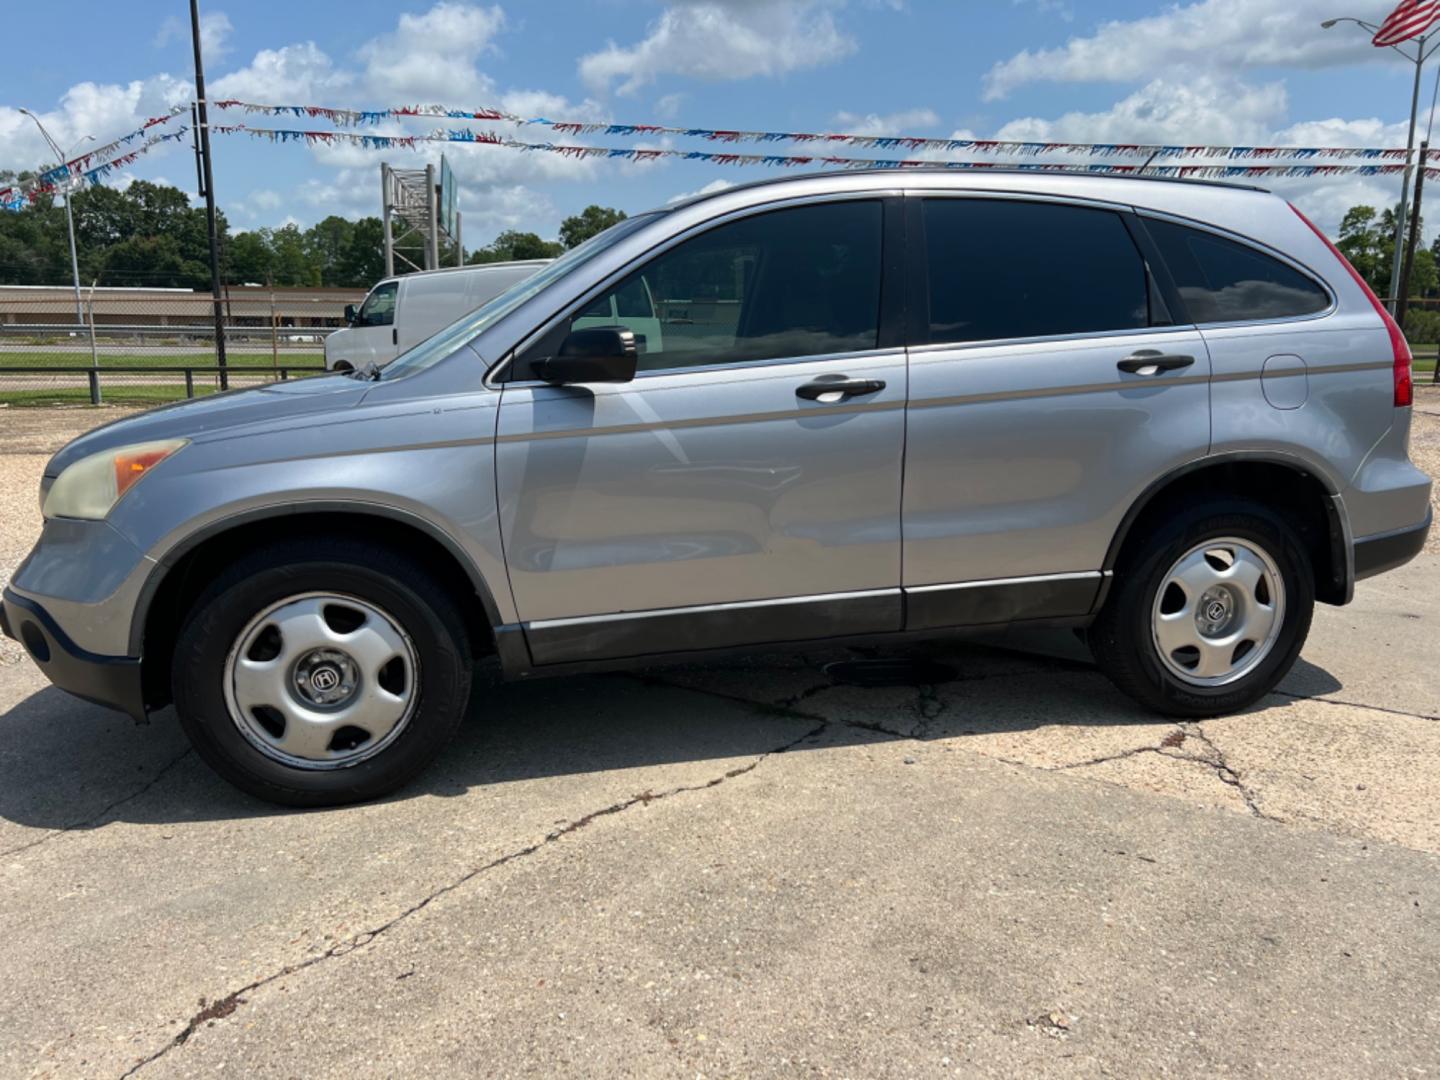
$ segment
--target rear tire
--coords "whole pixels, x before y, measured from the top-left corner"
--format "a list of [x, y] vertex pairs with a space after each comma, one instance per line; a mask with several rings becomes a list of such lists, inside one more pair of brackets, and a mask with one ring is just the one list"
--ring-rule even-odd
[[301, 807], [336, 805], [377, 798], [407, 784], [429, 765], [453, 735], [463, 716], [471, 684], [471, 652], [463, 621], [453, 603], [421, 567], [391, 548], [339, 538], [282, 543], [259, 550], [233, 564], [196, 602], [180, 630], [173, 663], [173, 695], [180, 723], [203, 759], [233, 785], [270, 802]]
[[1262, 504], [1237, 498], [1209, 501], [1175, 516], [1125, 555], [1105, 605], [1086, 636], [1099, 666], [1117, 687], [1148, 708], [1173, 717], [1204, 718], [1240, 711], [1270, 692], [1291, 669], [1306, 640], [1313, 615], [1314, 579], [1310, 557], [1292, 525]]

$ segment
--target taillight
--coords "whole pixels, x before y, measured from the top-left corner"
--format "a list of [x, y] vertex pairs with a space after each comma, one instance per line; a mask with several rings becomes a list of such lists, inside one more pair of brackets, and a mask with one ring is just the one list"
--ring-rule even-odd
[[1347, 271], [1372, 304], [1386, 326], [1392, 349], [1393, 363], [1394, 407], [1410, 407], [1413, 403], [1412, 353], [1401, 329], [1395, 320], [1363, 278], [1344, 255], [1319, 228], [1314, 225], [1298, 208], [1291, 204], [1291, 208], [1302, 221], [1309, 227]]

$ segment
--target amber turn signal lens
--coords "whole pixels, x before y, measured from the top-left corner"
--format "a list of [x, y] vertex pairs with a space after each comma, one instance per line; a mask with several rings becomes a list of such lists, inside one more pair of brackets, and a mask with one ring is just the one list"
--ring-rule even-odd
[[114, 459], [116, 494], [117, 498], [125, 493], [150, 468], [157, 464], [174, 451], [170, 449], [149, 449], [140, 452], [122, 453], [116, 455]]

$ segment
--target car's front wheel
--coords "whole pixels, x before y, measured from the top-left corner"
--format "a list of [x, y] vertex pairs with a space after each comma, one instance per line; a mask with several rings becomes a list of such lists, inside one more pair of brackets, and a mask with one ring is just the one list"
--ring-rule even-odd
[[1187, 717], [1214, 716], [1243, 709], [1270, 691], [1288, 673], [1305, 642], [1313, 613], [1314, 579], [1308, 552], [1290, 523], [1260, 503], [1226, 499], [1181, 512], [1133, 548], [1119, 567], [1105, 606], [1088, 633], [1089, 643], [1099, 665], [1118, 687], [1143, 704], [1168, 715]]
[[460, 723], [470, 686], [470, 651], [462, 619], [447, 596], [422, 569], [393, 550], [338, 540], [277, 545], [235, 563], [197, 602], [180, 633], [173, 666], [174, 699], [181, 724], [204, 759], [234, 785], [270, 801], [299, 806], [333, 805], [378, 797], [407, 783], [432, 761]]

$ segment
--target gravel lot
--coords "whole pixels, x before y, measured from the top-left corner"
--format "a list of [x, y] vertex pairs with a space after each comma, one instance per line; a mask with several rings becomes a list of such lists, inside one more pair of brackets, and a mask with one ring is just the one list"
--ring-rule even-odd
[[[1420, 1076], [1440, 1071], [1430, 1016], [1440, 987], [1440, 686], [1429, 651], [1440, 616], [1440, 553], [1363, 585], [1350, 608], [1320, 608], [1304, 658], [1278, 692], [1246, 715], [1179, 725], [1142, 713], [1108, 686], [1070, 635], [1031, 633], [988, 643], [895, 649], [949, 668], [933, 685], [863, 688], [833, 681], [823, 667], [849, 653], [776, 653], [720, 664], [481, 689], [457, 747], [416, 787], [380, 804], [318, 813], [285, 813], [234, 793], [193, 757], [168, 710], [145, 727], [58, 694], [15, 650], [0, 653], [0, 983], [0, 1076], [94, 1076], [503, 1074], [762, 1075], [1055, 1075]], [[93, 411], [0, 411], [0, 580], [5, 580], [39, 528], [35, 490], [46, 453], [96, 419]], [[1412, 448], [1417, 464], [1440, 476], [1440, 395], [1422, 389]]]

